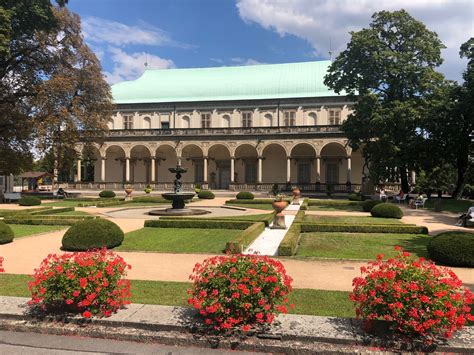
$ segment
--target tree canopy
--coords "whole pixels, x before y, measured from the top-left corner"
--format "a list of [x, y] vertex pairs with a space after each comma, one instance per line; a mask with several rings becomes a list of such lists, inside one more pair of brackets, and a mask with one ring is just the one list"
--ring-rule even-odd
[[112, 106], [110, 88], [103, 78], [99, 61], [83, 40], [80, 29], [80, 19], [64, 6], [67, 1], [56, 1], [57, 6], [53, 6], [49, 0], [32, 0], [14, 1], [3, 1], [0, 7], [0, 18], [6, 21], [1, 21], [0, 30], [0, 159], [1, 173], [16, 173], [31, 164], [31, 151], [34, 146], [41, 153], [54, 148], [57, 152], [71, 149], [78, 140], [87, 134], [99, 136], [106, 130], [106, 123], [111, 114]]
[[405, 11], [401, 10], [393, 12], [383, 11], [375, 13], [369, 27], [356, 32], [351, 32], [351, 39], [347, 47], [333, 62], [325, 79], [325, 84], [338, 93], [345, 93], [355, 101], [354, 111], [344, 123], [342, 127], [348, 137], [350, 146], [356, 150], [363, 147], [363, 154], [368, 164], [372, 179], [377, 182], [396, 176], [400, 177], [404, 191], [408, 191], [408, 170], [416, 169], [426, 154], [425, 138], [420, 128], [420, 124], [428, 109], [427, 96], [433, 92], [443, 80], [443, 76], [434, 70], [442, 63], [441, 50], [444, 46], [435, 33], [428, 30], [422, 22], [416, 20]]

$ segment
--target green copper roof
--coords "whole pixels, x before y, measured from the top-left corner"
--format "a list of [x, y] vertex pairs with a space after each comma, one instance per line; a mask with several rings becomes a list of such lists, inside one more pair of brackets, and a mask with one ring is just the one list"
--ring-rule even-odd
[[111, 86], [115, 104], [140, 103], [162, 103], [208, 101], [244, 100], [338, 96], [323, 84], [323, 80], [331, 61], [314, 61], [308, 62], [227, 67], [146, 70], [141, 77], [133, 81], [122, 82]]

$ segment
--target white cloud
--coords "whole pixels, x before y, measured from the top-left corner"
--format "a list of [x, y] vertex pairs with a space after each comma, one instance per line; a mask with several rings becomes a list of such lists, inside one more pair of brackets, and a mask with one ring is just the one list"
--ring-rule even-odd
[[449, 79], [460, 79], [462, 72], [465, 68], [465, 61], [460, 60], [458, 54], [460, 45], [474, 35], [474, 2], [470, 0], [339, 0], [298, 0], [286, 1], [264, 0], [237, 0], [237, 7], [241, 18], [247, 22], [254, 22], [281, 35], [291, 34], [306, 40], [313, 46], [316, 56], [328, 57], [329, 45], [331, 40], [332, 49], [335, 54], [343, 50], [350, 38], [348, 31], [356, 31], [369, 25], [373, 12], [384, 10], [397, 10], [404, 8], [414, 17], [424, 22], [430, 30], [436, 31], [443, 42], [447, 47], [442, 54], [445, 60], [441, 69]]
[[169, 59], [165, 59], [158, 56], [142, 52], [137, 52], [129, 54], [119, 48], [110, 46], [107, 50], [108, 55], [114, 63], [112, 72], [105, 72], [106, 80], [111, 84], [112, 84], [126, 80], [133, 80], [140, 76], [145, 71], [145, 62], [148, 63], [147, 69], [165, 69], [174, 68], [175, 66], [174, 62]]
[[164, 45], [188, 48], [192, 46], [172, 40], [166, 32], [142, 21], [137, 25], [133, 26], [118, 22], [96, 17], [87, 17], [82, 20], [82, 31], [86, 40], [95, 43], [107, 43], [115, 46], [132, 45]]
[[258, 61], [258, 60], [251, 58], [234, 57], [230, 59], [232, 63], [236, 64], [237, 65], [257, 65], [266, 64], [266, 63]]

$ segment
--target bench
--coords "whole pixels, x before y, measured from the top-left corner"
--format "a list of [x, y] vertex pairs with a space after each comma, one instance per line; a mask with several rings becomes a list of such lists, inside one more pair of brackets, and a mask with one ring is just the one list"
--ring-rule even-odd
[[14, 201], [18, 201], [21, 197], [21, 194], [19, 193], [4, 193], [4, 197], [5, 201], [10, 202]]

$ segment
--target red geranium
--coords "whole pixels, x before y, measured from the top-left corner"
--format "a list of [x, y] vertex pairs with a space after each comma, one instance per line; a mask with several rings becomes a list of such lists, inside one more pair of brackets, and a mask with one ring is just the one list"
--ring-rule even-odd
[[74, 253], [66, 253], [61, 255], [51, 254], [41, 263], [40, 268], [35, 270], [34, 280], [28, 284], [32, 295], [31, 304], [40, 306], [45, 310], [51, 307], [61, 307], [79, 312], [86, 318], [93, 316], [109, 316], [125, 305], [130, 303], [130, 282], [124, 278], [129, 267], [120, 256], [103, 248], [102, 250]]
[[195, 307], [204, 318], [206, 325], [217, 331], [225, 331], [231, 329], [240, 329], [247, 332], [255, 325], [272, 323], [276, 313], [286, 313], [287, 309], [284, 305], [289, 302], [287, 297], [292, 290], [292, 278], [287, 275], [284, 266], [278, 261], [265, 256], [243, 255], [233, 255], [231, 256], [218, 256], [207, 259], [201, 264], [197, 263], [190, 278], [194, 283], [193, 288], [188, 290], [189, 296], [188, 303]]
[[395, 247], [400, 253], [394, 258], [383, 261], [383, 255], [378, 255], [376, 262], [369, 262], [369, 266], [361, 267], [362, 277], [358, 277], [353, 280], [354, 291], [349, 295], [356, 307], [357, 317], [369, 321], [377, 319], [382, 319], [395, 322], [397, 331], [413, 336], [424, 338], [427, 343], [431, 342], [437, 338], [450, 338], [454, 331], [461, 329], [468, 320], [474, 320], [470, 313], [474, 298], [467, 288], [463, 288], [461, 280], [449, 269], [442, 267], [438, 267], [433, 263], [422, 259], [412, 260], [409, 253], [403, 251], [400, 247]]
[[3, 262], [4, 258], [0, 256], [0, 273], [4, 272], [5, 271], [3, 267]]

